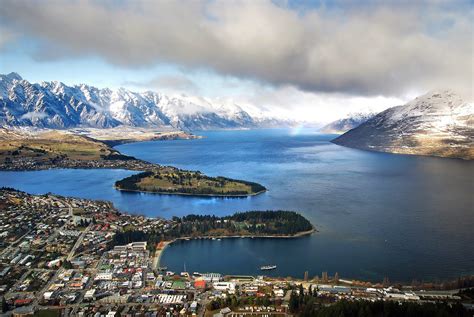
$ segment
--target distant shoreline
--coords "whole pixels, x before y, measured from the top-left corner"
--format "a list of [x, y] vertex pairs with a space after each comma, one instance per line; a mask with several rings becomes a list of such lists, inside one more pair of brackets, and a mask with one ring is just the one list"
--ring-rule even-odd
[[97, 140], [102, 142], [113, 148], [120, 145], [136, 143], [144, 142], [165, 141], [188, 140], [200, 139], [204, 138], [203, 136], [186, 133], [181, 134], [177, 133], [174, 135], [169, 135], [159, 136], [141, 140], [139, 139], [97, 139]]
[[384, 148], [373, 146], [375, 147], [360, 146], [350, 145], [339, 142], [335, 139], [329, 141], [330, 143], [355, 150], [363, 151], [367, 152], [387, 154], [394, 155], [415, 157], [422, 158], [430, 158], [441, 159], [446, 160], [444, 159], [456, 160], [462, 162], [470, 162], [474, 161], [473, 159], [464, 157], [450, 156], [435, 154], [425, 154], [421, 152], [411, 152], [407, 150], [410, 148], [404, 147], [396, 147], [392, 150], [391, 148]]

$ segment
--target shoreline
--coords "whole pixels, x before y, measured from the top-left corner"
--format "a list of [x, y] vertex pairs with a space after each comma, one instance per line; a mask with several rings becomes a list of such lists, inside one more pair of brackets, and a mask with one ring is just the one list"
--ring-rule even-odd
[[177, 195], [195, 197], [208, 197], [229, 198], [243, 198], [255, 196], [264, 193], [268, 191], [267, 189], [254, 193], [247, 194], [243, 195], [236, 195], [214, 194], [194, 194], [190, 193], [172, 192], [149, 191], [145, 190], [139, 190], [125, 189], [114, 186], [113, 186], [116, 190], [125, 192], [138, 193], [158, 194], [159, 195]]
[[134, 127], [122, 126], [122, 128], [117, 127], [104, 129], [96, 128], [79, 127], [67, 129], [64, 130], [74, 134], [75, 134], [91, 138], [100, 142], [104, 143], [112, 148], [120, 145], [139, 142], [178, 140], [183, 140], [200, 139], [204, 137], [183, 130], [171, 129], [148, 128], [144, 127]]
[[95, 139], [99, 141], [100, 141], [113, 148], [120, 145], [136, 143], [142, 142], [163, 141], [189, 140], [199, 139], [203, 139], [205, 137], [198, 135], [190, 134], [186, 133], [186, 136], [182, 136], [178, 134], [174, 135], [159, 136], [141, 140], [135, 139], [103, 139], [105, 140]]
[[153, 259], [153, 268], [157, 270], [160, 266], [161, 257], [168, 246], [178, 241], [183, 241], [198, 240], [205, 239], [203, 240], [224, 239], [239, 239], [243, 238], [258, 239], [291, 239], [298, 238], [311, 235], [316, 232], [318, 232], [316, 228], [313, 227], [311, 230], [304, 231], [291, 235], [232, 235], [212, 236], [180, 237], [170, 240], [162, 241], [164, 245], [160, 250], [156, 249]]
[[138, 171], [142, 171], [142, 169], [135, 169], [123, 167], [100, 167], [78, 166], [70, 167], [62, 166], [55, 166], [51, 167], [43, 168], [19, 169], [8, 169], [0, 168], [0, 172], [29, 172], [40, 171], [57, 170], [61, 170], [61, 169], [65, 170], [69, 169], [74, 170], [81, 170], [79, 169], [88, 170], [94, 170], [92, 169], [101, 170], [109, 170], [113, 169], [117, 170]]
[[[116, 131], [107, 137], [106, 135], [96, 135], [93, 133], [86, 133], [86, 129], [77, 129], [46, 129], [43, 131], [38, 131], [33, 134], [24, 135], [20, 138], [14, 138], [14, 142], [26, 142], [31, 139], [42, 141], [38, 138], [43, 133], [56, 132], [66, 137], [70, 136], [81, 138], [101, 144], [106, 146], [110, 152], [111, 156], [118, 156], [109, 158], [101, 154], [97, 157], [85, 158], [68, 157], [68, 153], [63, 157], [54, 159], [50, 157], [39, 159], [34, 156], [19, 156], [15, 158], [14, 162], [8, 163], [0, 163], [0, 171], [17, 171], [15, 172], [48, 170], [61, 169], [126, 169], [134, 171], [138, 171], [156, 168], [167, 167], [123, 154], [114, 147], [125, 144], [145, 142], [156, 142], [178, 140], [185, 140], [202, 139], [202, 136], [183, 131], [161, 131], [156, 134], [146, 136], [140, 135], [134, 137], [134, 135], [128, 135], [124, 138], [114, 138]], [[8, 142], [10, 139], [2, 137], [0, 142]], [[101, 132], [107, 132], [102, 129], [97, 130]], [[4, 128], [8, 131], [11, 129]], [[175, 168], [173, 166], [168, 167]]]
[[264, 238], [287, 239], [296, 238], [305, 236], [310, 235], [316, 232], [318, 232], [314, 227], [313, 229], [296, 233], [297, 234], [287, 235], [279, 234], [281, 235], [218, 235], [214, 236], [210, 235], [204, 236], [189, 236], [176, 238], [173, 240], [169, 240], [174, 242], [180, 240], [191, 240], [219, 238], [219, 239], [226, 238], [260, 238]]
[[175, 241], [173, 240], [169, 241], [162, 241], [163, 245], [164, 246], [160, 249], [157, 248], [154, 253], [152, 263], [152, 267], [154, 270], [158, 270], [160, 266], [160, 261], [163, 254], [165, 250], [168, 246], [169, 245]]
[[367, 147], [361, 146], [361, 147], [344, 144], [337, 142], [335, 142], [337, 138], [329, 141], [331, 143], [340, 146], [352, 149], [369, 152], [376, 153], [380, 153], [394, 155], [398, 155], [415, 157], [422, 158], [448, 159], [455, 160], [462, 162], [470, 162], [474, 161], [474, 158], [458, 156], [451, 156], [431, 154], [424, 154], [421, 152], [407, 152], [403, 151], [403, 147], [401, 151], [391, 151], [390, 149], [374, 147]]

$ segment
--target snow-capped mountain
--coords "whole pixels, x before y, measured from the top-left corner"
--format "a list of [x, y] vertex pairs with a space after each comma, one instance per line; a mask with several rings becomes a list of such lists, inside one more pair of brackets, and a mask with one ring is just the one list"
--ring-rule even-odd
[[100, 89], [86, 85], [68, 86], [60, 82], [44, 82], [37, 84], [33, 84], [23, 79], [17, 73], [11, 73], [7, 75], [0, 75], [0, 126], [31, 126], [43, 128], [60, 128], [83, 127], [106, 128], [122, 125], [142, 127], [152, 127], [171, 126], [178, 129], [189, 130], [197, 130], [221, 128], [243, 128], [267, 126], [281, 121], [268, 117], [259, 117], [250, 115], [243, 107], [232, 103], [216, 103], [204, 98], [185, 96], [170, 96], [150, 91], [142, 93], [133, 92], [122, 88], [116, 90], [106, 89]]
[[334, 121], [324, 126], [320, 130], [320, 132], [325, 133], [341, 134], [346, 132], [358, 126], [374, 116], [376, 113], [351, 113], [344, 118]]
[[450, 90], [443, 90], [430, 92], [413, 100], [405, 105], [390, 108], [380, 113], [359, 126], [331, 141], [337, 144], [357, 148], [378, 151], [407, 154], [428, 155], [444, 157], [452, 157], [468, 159], [474, 159], [474, 104], [463, 100], [459, 95]]

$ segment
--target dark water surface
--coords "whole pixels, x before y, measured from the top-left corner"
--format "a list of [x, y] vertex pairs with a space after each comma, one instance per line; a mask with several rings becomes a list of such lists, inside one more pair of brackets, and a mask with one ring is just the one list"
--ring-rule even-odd
[[233, 131], [203, 132], [205, 139], [126, 144], [116, 147], [123, 153], [154, 162], [200, 171], [213, 176], [219, 175], [259, 182], [269, 189], [267, 193], [251, 198], [231, 199], [124, 193], [116, 191], [112, 186], [114, 181], [135, 173], [121, 170], [55, 170], [31, 172], [0, 172], [0, 186], [10, 186], [32, 193], [52, 192], [64, 195], [111, 200], [121, 210], [149, 215], [166, 217], [195, 213], [223, 215], [246, 210], [284, 209], [301, 211], [320, 231], [309, 237], [294, 239], [231, 239], [179, 242], [170, 246], [162, 257], [162, 264], [179, 272], [185, 263], [189, 271], [213, 271], [232, 274], [259, 274], [258, 266], [265, 264], [276, 264], [279, 268], [272, 275], [302, 277], [305, 270], [312, 275], [327, 271], [331, 274], [337, 271], [341, 277], [380, 280], [385, 276], [397, 281], [409, 281], [414, 278], [419, 279], [451, 278], [467, 274], [474, 274], [474, 163], [457, 160], [373, 153], [345, 148], [329, 143], [331, 136], [314, 134], [310, 131], [265, 130], [261, 131]]

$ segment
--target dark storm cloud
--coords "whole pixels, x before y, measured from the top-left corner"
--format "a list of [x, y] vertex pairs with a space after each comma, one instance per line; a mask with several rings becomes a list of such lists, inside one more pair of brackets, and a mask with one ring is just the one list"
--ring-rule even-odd
[[[159, 63], [174, 63], [191, 69], [200, 68], [211, 69], [219, 73], [245, 78], [250, 78], [276, 85], [292, 85], [305, 90], [370, 95], [374, 94], [397, 95], [413, 90], [423, 90], [447, 86], [465, 91], [472, 89], [473, 47], [473, 10], [469, 3], [459, 2], [457, 6], [443, 2], [418, 2], [412, 6], [409, 1], [384, 6], [377, 1], [367, 1], [362, 6], [340, 3], [334, 7], [322, 6], [301, 10], [268, 1], [165, 1], [161, 2], [143, 1], [104, 2], [96, 1], [39, 1], [3, 0], [0, 12], [1, 25], [39, 43], [34, 53], [41, 58], [58, 58], [58, 51], [65, 57], [98, 55], [111, 63], [127, 67], [142, 67]], [[61, 48], [53, 51], [49, 47]]]

